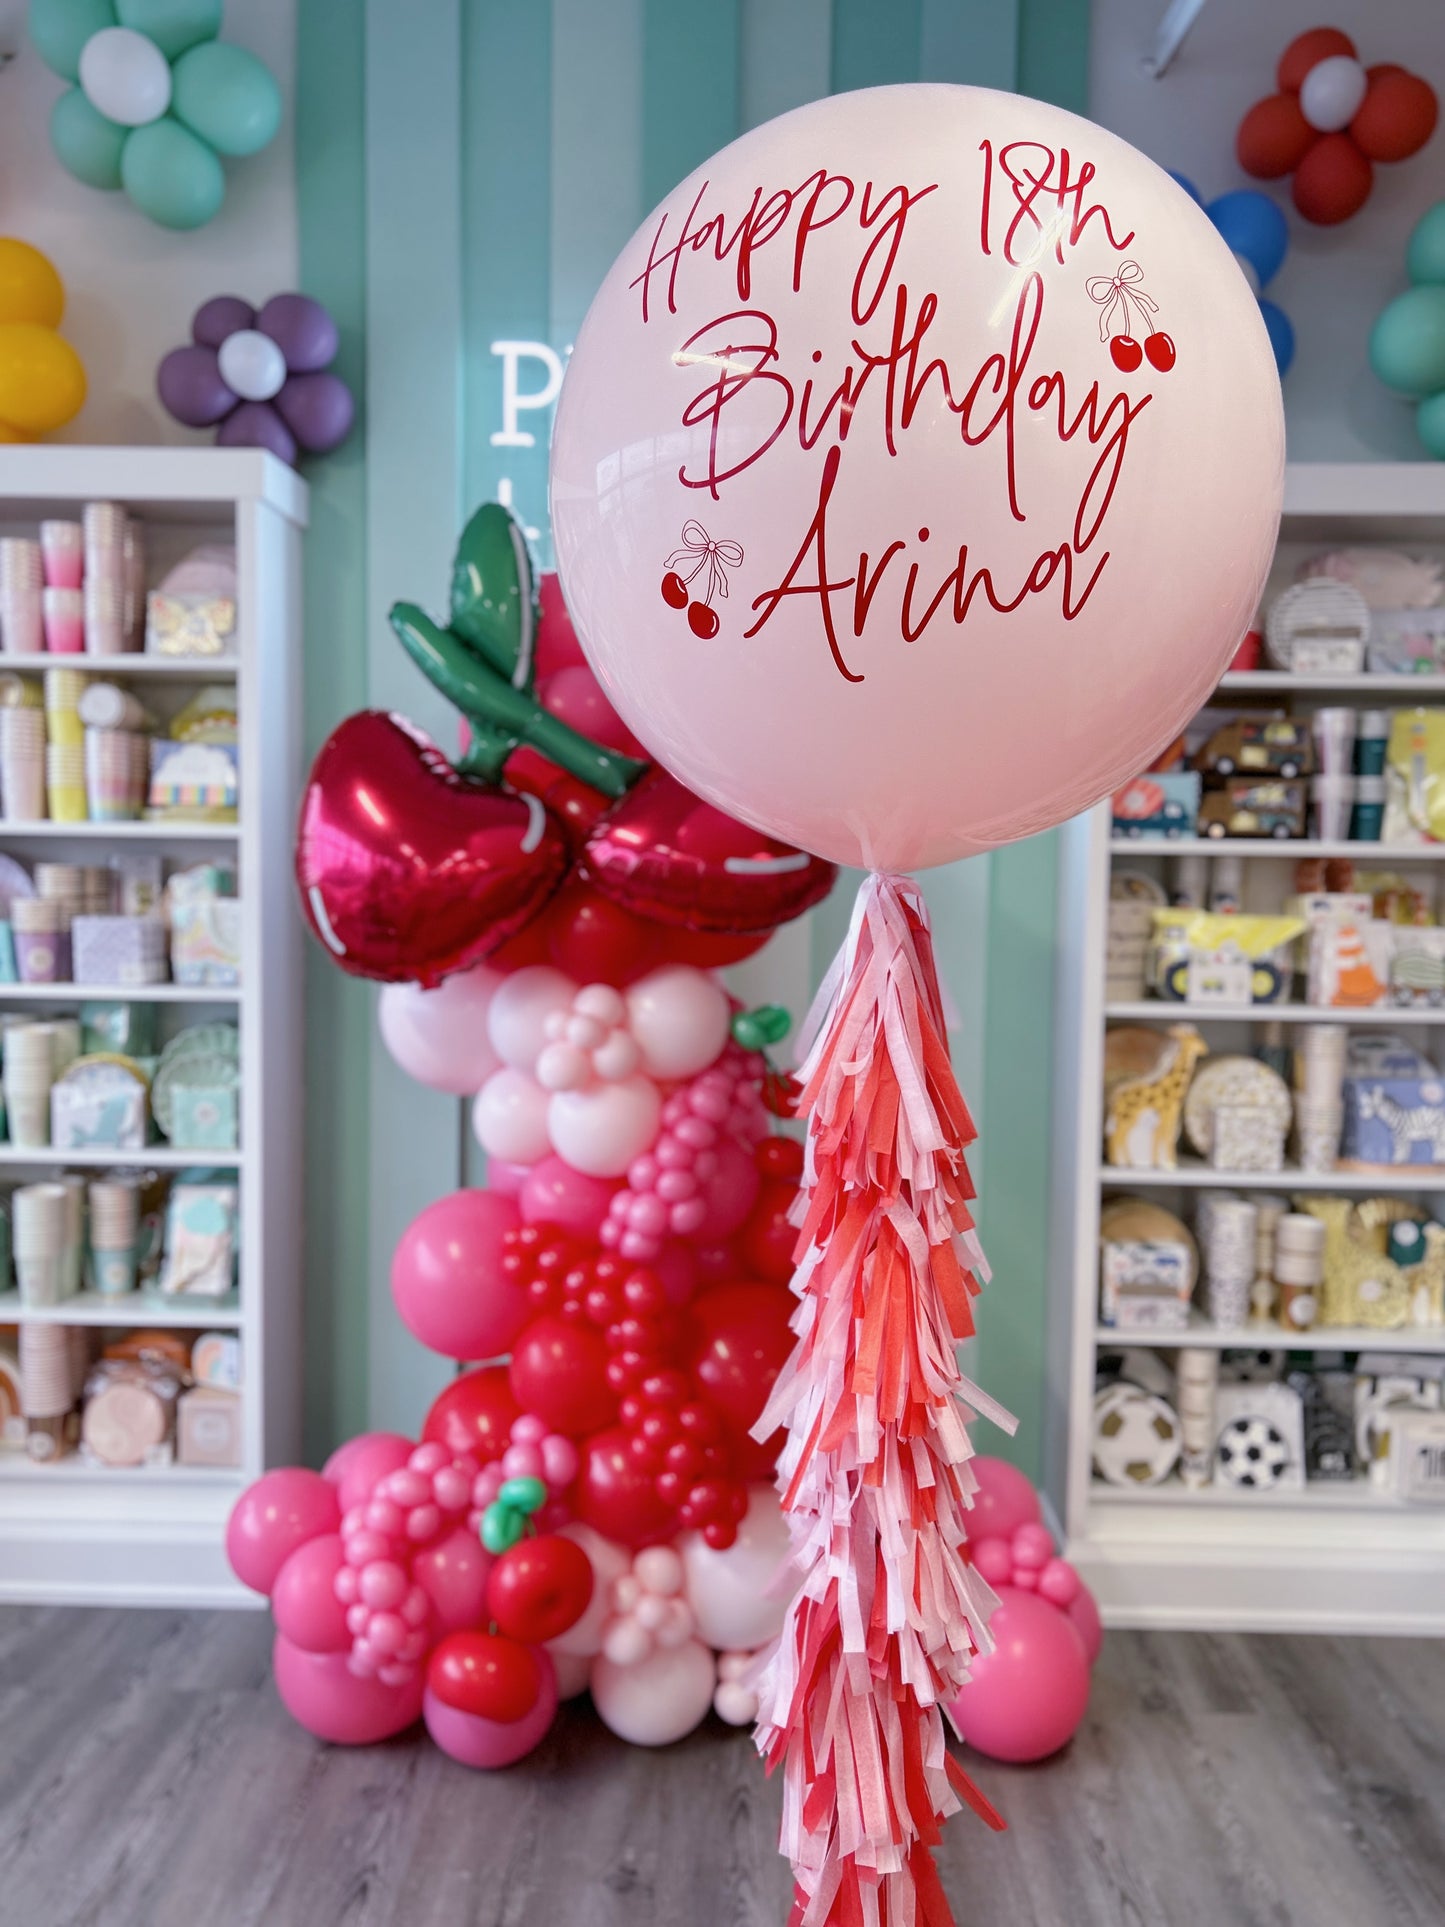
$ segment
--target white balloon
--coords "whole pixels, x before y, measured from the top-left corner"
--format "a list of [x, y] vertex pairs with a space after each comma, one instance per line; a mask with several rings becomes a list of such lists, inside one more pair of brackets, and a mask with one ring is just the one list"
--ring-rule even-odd
[[594, 1703], [603, 1722], [620, 1737], [637, 1745], [658, 1746], [669, 1744], [693, 1730], [709, 1712], [717, 1680], [713, 1653], [695, 1639], [671, 1648], [660, 1647], [635, 1665], [619, 1666], [603, 1655], [594, 1660], [590, 1683]]
[[581, 1618], [547, 1645], [547, 1650], [555, 1655], [572, 1656], [590, 1659], [601, 1650], [604, 1626], [613, 1612], [612, 1587], [630, 1568], [630, 1556], [628, 1552], [584, 1524], [573, 1522], [560, 1528], [561, 1536], [572, 1539], [586, 1554], [592, 1567], [594, 1582], [592, 1598]]
[[551, 1147], [548, 1130], [547, 1094], [526, 1071], [505, 1067], [489, 1078], [480, 1090], [473, 1105], [472, 1124], [477, 1141], [490, 1156], [520, 1164], [532, 1164], [547, 1156]]
[[568, 1012], [578, 986], [562, 973], [547, 966], [529, 966], [509, 974], [491, 1004], [488, 1021], [491, 1043], [504, 1063], [519, 1069], [531, 1071], [548, 1040], [546, 1022], [549, 1016]]
[[457, 1096], [473, 1096], [501, 1065], [488, 1036], [487, 1017], [492, 998], [505, 978], [483, 964], [450, 976], [434, 990], [414, 984], [389, 984], [383, 987], [378, 1004], [379, 1029], [387, 1049], [400, 1068], [425, 1086]]
[[699, 1637], [719, 1650], [750, 1651], [768, 1643], [780, 1634], [792, 1588], [782, 1574], [789, 1551], [789, 1536], [777, 1495], [770, 1486], [758, 1485], [751, 1488], [748, 1508], [733, 1546], [720, 1550], [710, 1547], [700, 1533], [685, 1534], [678, 1545], [686, 1574], [687, 1597], [694, 1611]]
[[145, 34], [122, 27], [109, 27], [92, 34], [81, 50], [78, 66], [79, 81], [86, 98], [99, 113], [123, 127], [137, 127], [161, 118], [170, 103], [172, 87], [170, 67], [159, 47]]
[[661, 1095], [650, 1077], [636, 1076], [586, 1090], [556, 1092], [547, 1104], [546, 1123], [552, 1149], [575, 1170], [596, 1178], [622, 1177], [633, 1159], [649, 1148], [657, 1136], [661, 1115]]
[[272, 399], [284, 385], [288, 371], [282, 350], [272, 338], [258, 329], [242, 329], [227, 337], [218, 349], [218, 366], [222, 379], [233, 392], [245, 400], [262, 401]]
[[743, 1685], [736, 1681], [722, 1681], [717, 1686], [713, 1702], [714, 1710], [723, 1721], [731, 1726], [740, 1727], [752, 1724], [756, 1720], [758, 1709], [758, 1697], [755, 1689]]
[[549, 1651], [556, 1676], [558, 1700], [565, 1701], [578, 1697], [588, 1690], [591, 1667], [591, 1659], [586, 1656], [559, 1652], [549, 1646]]
[[1299, 100], [1300, 111], [1308, 124], [1320, 131], [1337, 131], [1345, 128], [1354, 117], [1363, 101], [1368, 87], [1367, 75], [1360, 62], [1348, 56], [1336, 55], [1321, 60], [1308, 71], [1300, 87]]
[[642, 1051], [643, 1068], [656, 1078], [670, 1081], [693, 1076], [715, 1061], [727, 1041], [731, 1009], [725, 992], [713, 977], [691, 966], [677, 964], [654, 971], [633, 984], [626, 993], [631, 1033]]

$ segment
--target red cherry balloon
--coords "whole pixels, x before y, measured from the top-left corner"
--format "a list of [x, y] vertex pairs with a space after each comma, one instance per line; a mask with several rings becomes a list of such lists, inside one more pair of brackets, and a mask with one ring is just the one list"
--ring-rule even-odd
[[348, 973], [390, 981], [415, 981], [429, 987], [490, 955], [523, 927], [560, 884], [568, 862], [565, 840], [537, 801], [487, 787], [459, 776], [426, 736], [399, 717], [371, 710], [346, 719], [316, 758], [302, 805], [294, 865], [304, 911], [316, 935]]
[[674, 571], [669, 571], [663, 577], [661, 587], [662, 600], [673, 609], [683, 609], [689, 602], [689, 592], [686, 584], [680, 574]]
[[1111, 338], [1109, 344], [1111, 358], [1118, 369], [1126, 373], [1134, 372], [1141, 364], [1143, 351], [1138, 341], [1130, 335], [1120, 335]]
[[771, 1476], [782, 1441], [781, 1431], [760, 1445], [748, 1437], [749, 1429], [758, 1418], [780, 1370], [795, 1342], [788, 1323], [795, 1303], [791, 1293], [770, 1284], [748, 1281], [711, 1288], [698, 1295], [687, 1309], [694, 1336], [690, 1359], [693, 1376], [724, 1420], [728, 1433], [733, 1470], [741, 1480], [763, 1479]]
[[436, 1398], [427, 1414], [422, 1433], [422, 1441], [443, 1443], [453, 1454], [471, 1453], [484, 1465], [500, 1457], [508, 1448], [511, 1426], [523, 1411], [513, 1395], [506, 1366], [491, 1364], [455, 1377]]
[[607, 1380], [607, 1347], [600, 1333], [582, 1323], [548, 1315], [535, 1319], [522, 1330], [515, 1343], [510, 1368], [511, 1389], [523, 1410], [544, 1420], [549, 1428], [576, 1438], [610, 1424], [617, 1412], [617, 1397]]
[[502, 1634], [532, 1644], [541, 1644], [566, 1632], [581, 1618], [591, 1601], [595, 1577], [588, 1555], [575, 1541], [552, 1533], [523, 1540], [498, 1557], [487, 1580], [487, 1610]]
[[704, 640], [709, 640], [716, 636], [719, 630], [720, 624], [718, 615], [708, 604], [693, 601], [688, 610], [688, 624], [694, 635]]
[[675, 1514], [658, 1497], [653, 1474], [644, 1468], [630, 1449], [630, 1434], [620, 1425], [600, 1432], [583, 1443], [581, 1451], [581, 1467], [575, 1493], [576, 1517], [610, 1540], [633, 1549], [671, 1539], [675, 1529]]
[[542, 1672], [530, 1647], [512, 1637], [476, 1630], [449, 1633], [436, 1646], [429, 1659], [426, 1684], [437, 1698], [455, 1709], [501, 1723], [513, 1723], [525, 1717], [535, 1706], [542, 1690]]
[[794, 1271], [793, 1253], [799, 1234], [787, 1215], [797, 1194], [797, 1184], [786, 1179], [764, 1179], [753, 1209], [736, 1238], [739, 1254], [750, 1274], [770, 1284], [787, 1285]]
[[580, 867], [599, 891], [635, 914], [672, 926], [718, 934], [764, 933], [797, 916], [827, 895], [837, 874], [834, 866], [756, 831], [701, 800], [664, 770], [654, 769], [644, 776], [590, 834]]
[[1144, 344], [1144, 352], [1151, 365], [1161, 373], [1170, 371], [1175, 365], [1177, 352], [1171, 337], [1165, 333], [1156, 330], [1147, 337]]
[[590, 785], [560, 770], [529, 745], [521, 745], [508, 760], [503, 774], [511, 788], [538, 798], [544, 805], [566, 839], [570, 853], [575, 856], [581, 849], [589, 832], [611, 806], [611, 800]]
[[659, 960], [663, 932], [657, 926], [638, 917], [579, 880], [566, 883], [544, 913], [549, 961], [577, 982], [624, 986], [647, 972]]

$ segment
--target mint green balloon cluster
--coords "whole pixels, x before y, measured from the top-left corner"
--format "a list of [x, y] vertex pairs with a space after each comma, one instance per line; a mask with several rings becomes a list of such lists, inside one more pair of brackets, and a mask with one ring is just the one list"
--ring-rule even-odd
[[1373, 371], [1386, 386], [1417, 402], [1416, 427], [1421, 440], [1433, 458], [1445, 461], [1445, 200], [1440, 200], [1423, 216], [1411, 234], [1406, 253], [1406, 268], [1412, 286], [1388, 305], [1378, 318], [1371, 333], [1369, 353]]
[[224, 0], [30, 0], [29, 33], [45, 65], [73, 85], [55, 102], [49, 131], [57, 157], [72, 175], [96, 189], [124, 190], [136, 207], [161, 226], [182, 231], [201, 227], [218, 212], [226, 192], [222, 158], [250, 157], [268, 144], [280, 126], [281, 102], [276, 80], [261, 60], [242, 48], [218, 42]]

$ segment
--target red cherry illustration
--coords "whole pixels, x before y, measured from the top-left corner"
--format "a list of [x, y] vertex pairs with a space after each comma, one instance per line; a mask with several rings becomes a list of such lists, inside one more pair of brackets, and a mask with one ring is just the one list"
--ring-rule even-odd
[[1173, 368], [1177, 357], [1175, 346], [1170, 336], [1160, 331], [1155, 331], [1148, 336], [1144, 344], [1144, 352], [1151, 365], [1160, 372], [1167, 372]]
[[705, 603], [693, 601], [688, 610], [688, 623], [693, 633], [701, 639], [708, 640], [717, 635], [720, 626], [719, 619], [715, 611]]
[[1109, 345], [1112, 359], [1116, 367], [1121, 371], [1127, 373], [1133, 372], [1140, 366], [1143, 353], [1140, 343], [1130, 335], [1120, 335], [1111, 338]]
[[661, 585], [662, 598], [673, 609], [682, 609], [687, 605], [689, 598], [688, 589], [680, 574], [675, 571], [669, 571], [664, 575]]

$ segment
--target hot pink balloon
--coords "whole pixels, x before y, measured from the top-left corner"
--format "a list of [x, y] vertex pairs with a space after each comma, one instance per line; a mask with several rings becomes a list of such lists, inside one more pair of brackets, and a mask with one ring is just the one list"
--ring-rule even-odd
[[532, 1310], [524, 1291], [502, 1272], [503, 1236], [521, 1224], [515, 1202], [482, 1189], [470, 1188], [451, 1193], [426, 1208], [406, 1230], [394, 1254], [391, 1276], [393, 1298], [404, 1324], [425, 1347], [457, 1360], [483, 1360], [504, 1353]]
[[483, 1548], [476, 1532], [460, 1527], [435, 1546], [415, 1557], [412, 1574], [433, 1604], [438, 1635], [485, 1626], [489, 1616], [486, 1609], [486, 1584], [495, 1559]]
[[383, 1432], [360, 1434], [338, 1448], [324, 1464], [322, 1476], [336, 1485], [340, 1507], [343, 1514], [353, 1506], [367, 1501], [381, 1479], [406, 1465], [416, 1443], [398, 1434]]
[[1066, 1609], [1067, 1615], [1079, 1633], [1084, 1644], [1091, 1667], [1097, 1660], [1103, 1645], [1104, 1631], [1096, 1600], [1087, 1585], [1082, 1585]]
[[532, 1166], [518, 1193], [518, 1203], [524, 1223], [553, 1225], [579, 1239], [594, 1239], [607, 1213], [609, 1203], [618, 1186], [615, 1180], [594, 1178], [574, 1169], [555, 1154]]
[[473, 1096], [501, 1064], [487, 1033], [487, 1012], [502, 975], [481, 964], [449, 976], [433, 990], [411, 983], [388, 983], [378, 999], [378, 1021], [382, 1037], [393, 1059], [408, 1075], [430, 1088], [456, 1096]]
[[345, 1560], [340, 1534], [328, 1533], [305, 1543], [290, 1554], [277, 1575], [270, 1599], [277, 1630], [295, 1645], [308, 1652], [340, 1652], [349, 1648], [351, 1636], [347, 1630], [345, 1608], [336, 1597], [334, 1581]]
[[986, 1539], [1010, 1541], [1019, 1525], [1037, 1523], [1042, 1517], [1038, 1494], [1026, 1475], [1007, 1461], [978, 1455], [969, 1462], [978, 1484], [972, 1507], [963, 1516], [970, 1543]]
[[372, 1745], [407, 1729], [421, 1714], [425, 1678], [421, 1668], [407, 1684], [388, 1686], [375, 1677], [358, 1678], [349, 1671], [345, 1653], [307, 1653], [278, 1632], [273, 1649], [273, 1668], [278, 1694], [290, 1715], [303, 1727], [322, 1740], [345, 1745]]
[[226, 1531], [226, 1553], [233, 1570], [244, 1585], [269, 1596], [284, 1563], [296, 1549], [312, 1539], [338, 1530], [341, 1513], [336, 1489], [321, 1475], [303, 1468], [287, 1467], [270, 1471], [243, 1492], [230, 1514]]
[[986, 1756], [1014, 1764], [1042, 1760], [1066, 1745], [1082, 1721], [1088, 1704], [1090, 1668], [1084, 1641], [1070, 1617], [1033, 1593], [1004, 1585], [988, 1627], [996, 1643], [993, 1652], [974, 1658], [968, 1683], [952, 1704], [953, 1719], [967, 1742]]
[[524, 1186], [535, 1166], [510, 1161], [495, 1157], [488, 1157], [486, 1169], [487, 1189], [500, 1196], [520, 1199]]
[[622, 721], [603, 694], [594, 674], [584, 662], [555, 671], [537, 691], [544, 708], [574, 729], [608, 748], [634, 756], [644, 754], [642, 746]]
[[713, 1243], [727, 1240], [744, 1223], [756, 1202], [760, 1186], [760, 1178], [753, 1157], [732, 1140], [722, 1139], [714, 1148], [717, 1167], [702, 1189], [707, 1213], [696, 1235], [700, 1242]]
[[541, 1692], [533, 1710], [515, 1722], [497, 1722], [447, 1705], [428, 1689], [425, 1693], [423, 1710], [428, 1732], [438, 1747], [459, 1763], [481, 1769], [495, 1769], [510, 1765], [532, 1751], [543, 1740], [555, 1717], [558, 1701], [556, 1678], [550, 1657], [539, 1648], [536, 1653], [541, 1682]]

